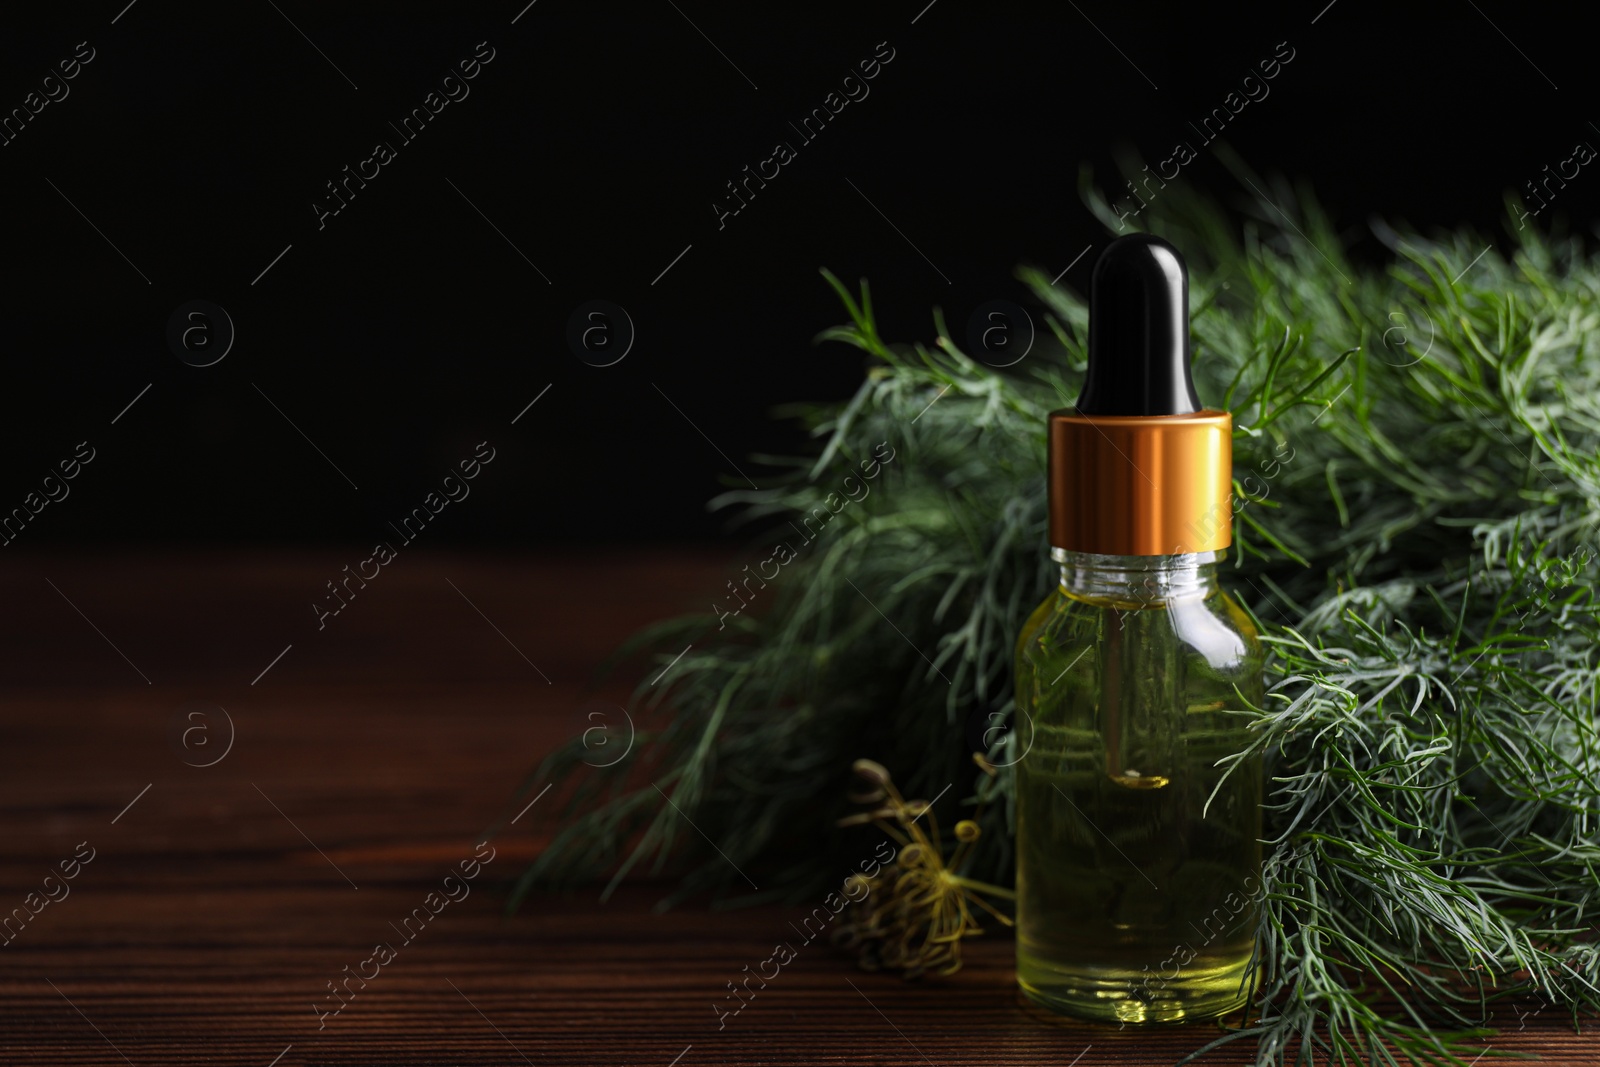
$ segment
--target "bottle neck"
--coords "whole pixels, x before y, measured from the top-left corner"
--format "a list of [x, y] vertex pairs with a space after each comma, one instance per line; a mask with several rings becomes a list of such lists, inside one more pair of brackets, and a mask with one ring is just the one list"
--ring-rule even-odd
[[1138, 607], [1209, 595], [1218, 589], [1217, 566], [1226, 556], [1226, 549], [1207, 552], [1154, 556], [1105, 555], [1051, 548], [1051, 556], [1060, 566], [1060, 588], [1063, 593], [1078, 599]]

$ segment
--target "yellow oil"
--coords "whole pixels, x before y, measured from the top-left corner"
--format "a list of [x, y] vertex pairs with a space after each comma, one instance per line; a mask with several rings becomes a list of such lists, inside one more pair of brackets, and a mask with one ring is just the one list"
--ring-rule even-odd
[[1254, 948], [1261, 887], [1260, 812], [1263, 786], [1259, 760], [1246, 760], [1225, 779], [1217, 762], [1245, 750], [1248, 739], [1240, 694], [1260, 706], [1262, 653], [1252, 624], [1204, 569], [1181, 595], [1133, 598], [1056, 591], [1031, 617], [1019, 641], [1017, 694], [1023, 731], [1032, 730], [1032, 746], [1017, 764], [1017, 975], [1023, 994], [1049, 1009], [1084, 1018], [1132, 1023], [1171, 1022], [1229, 1014], [1249, 1000], [1246, 976]]

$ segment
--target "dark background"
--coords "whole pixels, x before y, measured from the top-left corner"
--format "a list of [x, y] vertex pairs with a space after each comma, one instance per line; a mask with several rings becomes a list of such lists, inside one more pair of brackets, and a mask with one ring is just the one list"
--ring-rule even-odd
[[[97, 55], [0, 155], [6, 309], [0, 513], [17, 506], [84, 439], [97, 458], [21, 533], [18, 543], [370, 544], [486, 439], [497, 459], [424, 536], [433, 545], [706, 539], [725, 527], [704, 505], [731, 472], [712, 444], [758, 479], [751, 453], [798, 448], [803, 439], [769, 417], [776, 403], [848, 396], [862, 373], [857, 352], [810, 339], [844, 317], [817, 268], [872, 281], [886, 337], [926, 340], [937, 303], [958, 331], [975, 306], [996, 297], [1030, 303], [1013, 270], [1025, 262], [1056, 272], [1107, 236], [1079, 201], [1077, 171], [1086, 162], [1109, 189], [1119, 144], [1156, 161], [1283, 41], [1296, 56], [1230, 126], [1225, 139], [1257, 170], [1306, 178], [1367, 256], [1382, 252], [1365, 227], [1374, 214], [1425, 228], [1470, 223], [1506, 246], [1503, 196], [1600, 136], [1590, 122], [1594, 64], [1587, 38], [1542, 9], [1495, 0], [1402, 6], [1359, 0], [1286, 5], [980, 4], [954, 0], [760, 6], [685, 0], [603, 5], [547, 0], [418, 7], [253, 0], [231, 5], [107, 0], [20, 25], [11, 11], [0, 44], [0, 109], [8, 113], [84, 40]], [[224, 306], [238, 331], [229, 356], [210, 368], [185, 366], [166, 345], [167, 317], [195, 297]], [[603, 369], [581, 363], [565, 341], [569, 314], [592, 298], [626, 307], [638, 337], [625, 360]], [[496, 57], [413, 143], [402, 146], [389, 128], [484, 40]], [[811, 145], [788, 129], [886, 40], [895, 57]], [[784, 139], [799, 156], [720, 232], [711, 202]], [[320, 232], [310, 204], [384, 139], [399, 156]], [[1600, 177], [1586, 167], [1539, 217], [1587, 234], [1594, 221]], [[1208, 151], [1176, 180], [1235, 199], [1238, 187]], [[1061, 280], [1086, 286], [1092, 254]]]

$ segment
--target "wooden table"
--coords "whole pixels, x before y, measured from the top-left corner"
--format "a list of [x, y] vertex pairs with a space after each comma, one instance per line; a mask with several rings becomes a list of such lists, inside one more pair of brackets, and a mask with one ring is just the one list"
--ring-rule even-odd
[[[462, 556], [408, 551], [319, 631], [310, 605], [359, 553], [260, 554], [26, 555], [12, 551], [0, 576], [5, 612], [0, 909], [25, 908], [29, 893], [54, 894], [0, 949], [0, 1064], [189, 1064], [643, 1064], [1167, 1064], [1216, 1035], [1203, 1025], [1143, 1031], [1044, 1021], [1016, 1003], [1006, 937], [973, 943], [967, 968], [952, 979], [910, 986], [889, 975], [862, 973], [817, 942], [722, 1030], [713, 1009], [734, 979], [790, 936], [788, 909], [652, 912], [661, 887], [635, 886], [604, 905], [591, 893], [535, 898], [515, 917], [503, 916], [503, 884], [541, 845], [531, 817], [493, 842], [494, 858], [432, 916], [428, 896], [465, 859], [536, 760], [625, 695], [624, 683], [591, 687], [595, 664], [640, 623], [710, 601], [721, 585], [717, 555], [687, 552]], [[1551, 1009], [1493, 1043], [1561, 1066], [1600, 1063], [1600, 1038], [1576, 1035]], [[335, 1016], [328, 985], [353, 972], [375, 974]], [[395, 927], [420, 906], [433, 917], [404, 943]], [[70, 881], [44, 879], [87, 848], [94, 853]], [[1237, 1046], [1208, 1055], [1201, 1064], [1246, 1064], [1246, 1050]], [[378, 941], [401, 945], [387, 963], [368, 962]], [[210, 705], [209, 717], [174, 719]]]

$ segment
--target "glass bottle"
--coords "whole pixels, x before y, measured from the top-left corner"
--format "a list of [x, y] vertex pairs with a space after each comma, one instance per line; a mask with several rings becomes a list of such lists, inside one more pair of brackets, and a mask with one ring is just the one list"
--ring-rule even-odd
[[1096, 1020], [1155, 1022], [1221, 1015], [1246, 1004], [1260, 902], [1262, 770], [1258, 756], [1247, 756], [1250, 723], [1263, 700], [1262, 649], [1251, 620], [1218, 583], [1217, 569], [1231, 543], [1231, 415], [1201, 407], [1191, 379], [1186, 269], [1179, 251], [1160, 238], [1136, 233], [1110, 243], [1092, 273], [1087, 376], [1075, 406], [1049, 416], [1049, 535], [1060, 583], [1027, 621], [1018, 639], [1016, 677], [1017, 735], [1026, 752], [1016, 761], [1018, 974], [1023, 994], [1050, 1009]]
[[1242, 1006], [1251, 991], [1243, 984], [1254, 947], [1260, 889], [1262, 773], [1259, 758], [1224, 764], [1247, 747], [1248, 703], [1261, 706], [1263, 653], [1250, 619], [1217, 582], [1216, 570], [1226, 551], [1143, 557], [1056, 551], [1061, 583], [1027, 621], [1017, 648], [1018, 739], [1033, 742], [1017, 766], [1017, 979], [1027, 997], [1058, 1012], [1133, 1023], [1223, 1015]]

